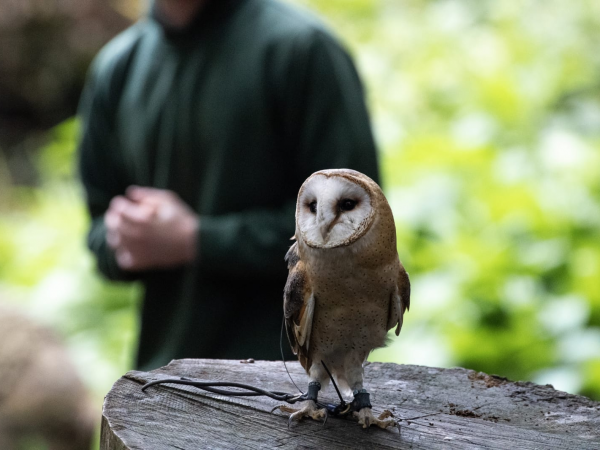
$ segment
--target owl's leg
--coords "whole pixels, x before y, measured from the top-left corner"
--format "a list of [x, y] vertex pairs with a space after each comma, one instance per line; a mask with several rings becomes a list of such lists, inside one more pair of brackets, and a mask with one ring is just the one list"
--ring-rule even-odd
[[393, 413], [388, 410], [384, 410], [377, 418], [373, 415], [370, 400], [370, 395], [363, 387], [363, 369], [362, 364], [347, 371], [348, 380], [350, 386], [353, 391], [354, 397], [352, 404], [354, 411], [354, 416], [358, 419], [358, 423], [364, 428], [369, 428], [372, 424], [384, 429], [395, 426], [399, 426], [397, 422], [393, 419]]
[[288, 428], [293, 421], [299, 421], [305, 417], [309, 417], [315, 420], [327, 419], [327, 411], [323, 408], [318, 408], [317, 403], [318, 397], [318, 393], [321, 388], [321, 383], [326, 383], [328, 380], [328, 375], [321, 364], [312, 364], [309, 371], [309, 377], [310, 381], [308, 387], [308, 391], [298, 399], [304, 402], [302, 409], [298, 409], [298, 410], [285, 405], [278, 406], [271, 411], [278, 409], [284, 412], [291, 413], [288, 423]]
[[299, 421], [305, 417], [309, 417], [315, 420], [326, 419], [326, 413], [325, 409], [319, 409], [316, 403], [318, 398], [318, 392], [321, 388], [321, 384], [317, 381], [311, 381], [309, 385], [308, 391], [299, 398], [305, 402], [301, 409], [295, 409], [285, 405], [281, 405], [273, 409], [272, 413], [276, 408], [284, 412], [291, 413], [288, 422], [288, 428], [293, 421]]

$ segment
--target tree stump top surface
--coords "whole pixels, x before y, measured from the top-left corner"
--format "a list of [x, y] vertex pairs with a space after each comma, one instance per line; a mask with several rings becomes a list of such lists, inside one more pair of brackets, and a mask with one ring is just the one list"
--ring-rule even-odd
[[[423, 449], [453, 448], [460, 449], [600, 449], [600, 402], [555, 390], [549, 385], [543, 386], [528, 382], [514, 382], [495, 376], [460, 368], [446, 369], [387, 363], [370, 363], [365, 368], [365, 387], [371, 394], [371, 401], [375, 415], [389, 408], [400, 421], [401, 430], [362, 429], [353, 419], [329, 418], [326, 425], [307, 419], [287, 427], [287, 415], [277, 412], [270, 414], [271, 409], [281, 403], [266, 397], [226, 397], [201, 391], [192, 387], [172, 384], [153, 386], [142, 392], [140, 387], [147, 382], [171, 376], [205, 380], [238, 382], [273, 391], [297, 392], [286, 372], [282, 362], [258, 361], [254, 363], [226, 360], [185, 360], [173, 360], [169, 365], [150, 372], [131, 371], [119, 379], [105, 398], [102, 421], [101, 450], [126, 449], [295, 448], [362, 449], [366, 448]], [[298, 362], [287, 362], [291, 375], [301, 389], [306, 390], [307, 377]], [[320, 399], [337, 403], [334, 389], [330, 386], [320, 392]]]

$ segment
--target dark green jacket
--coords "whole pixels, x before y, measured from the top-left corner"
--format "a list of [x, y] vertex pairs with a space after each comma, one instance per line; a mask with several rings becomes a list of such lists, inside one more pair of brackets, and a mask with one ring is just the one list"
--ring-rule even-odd
[[[80, 171], [93, 221], [87, 242], [97, 258], [99, 270], [112, 280], [140, 279], [145, 286], [137, 367], [148, 369], [162, 365], [177, 357], [278, 359], [282, 308], [282, 293], [286, 278], [284, 258], [294, 231], [295, 198], [302, 183], [312, 172], [327, 168], [354, 168], [378, 180], [376, 153], [359, 79], [349, 55], [319, 22], [305, 12], [272, 0], [213, 0], [187, 31], [167, 32], [153, 17], [140, 21], [108, 44], [94, 61], [80, 108], [83, 125], [80, 147]], [[135, 274], [121, 271], [106, 243], [103, 216], [111, 199], [133, 184], [175, 190], [201, 217], [198, 262], [175, 270], [162, 270]]]

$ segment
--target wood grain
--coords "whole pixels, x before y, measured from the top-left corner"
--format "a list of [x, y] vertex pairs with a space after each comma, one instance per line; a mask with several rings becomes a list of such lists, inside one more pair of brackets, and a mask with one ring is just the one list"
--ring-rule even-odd
[[[361, 429], [353, 419], [330, 418], [325, 426], [312, 420], [305, 420], [287, 429], [287, 416], [278, 412], [271, 414], [270, 410], [279, 403], [266, 397], [236, 398], [210, 394], [189, 386], [175, 385], [152, 386], [144, 393], [140, 388], [146, 382], [171, 376], [205, 380], [242, 382], [270, 390], [297, 392], [287, 375], [281, 362], [258, 361], [253, 364], [242, 364], [237, 360], [173, 360], [169, 365], [151, 372], [131, 371], [117, 381], [105, 399], [101, 435], [101, 450], [144, 449], [314, 448], [349, 449], [381, 448], [386, 449], [600, 449], [600, 403], [529, 382], [516, 382], [460, 368], [444, 369], [419, 366], [373, 363], [365, 368], [366, 387], [370, 391], [374, 414], [390, 408], [400, 420], [401, 430]], [[298, 363], [287, 363], [293, 378], [301, 389], [306, 389], [307, 377]], [[331, 386], [322, 391], [320, 398], [335, 402], [335, 392]], [[414, 419], [427, 414], [435, 415]]]

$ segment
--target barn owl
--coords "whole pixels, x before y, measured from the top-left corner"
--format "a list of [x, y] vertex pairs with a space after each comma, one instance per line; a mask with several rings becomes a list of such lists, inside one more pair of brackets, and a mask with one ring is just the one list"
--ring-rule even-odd
[[396, 424], [388, 410], [376, 418], [372, 413], [368, 394], [363, 385], [363, 364], [371, 350], [385, 345], [387, 331], [394, 327], [397, 336], [402, 326], [404, 311], [410, 307], [410, 284], [408, 276], [397, 255], [395, 225], [391, 210], [381, 189], [373, 180], [359, 172], [346, 169], [333, 169], [316, 172], [305, 181], [299, 192], [297, 201], [295, 242], [286, 255], [289, 273], [284, 292], [284, 307], [286, 330], [291, 346], [310, 379], [306, 401], [299, 411], [283, 405], [280, 410], [291, 413], [290, 421], [308, 417], [315, 419], [324, 418], [327, 413], [316, 405], [318, 390], [329, 382], [329, 377], [323, 365], [322, 360], [346, 394], [354, 393], [353, 406], [360, 425], [366, 428], [373, 424], [383, 428]]

